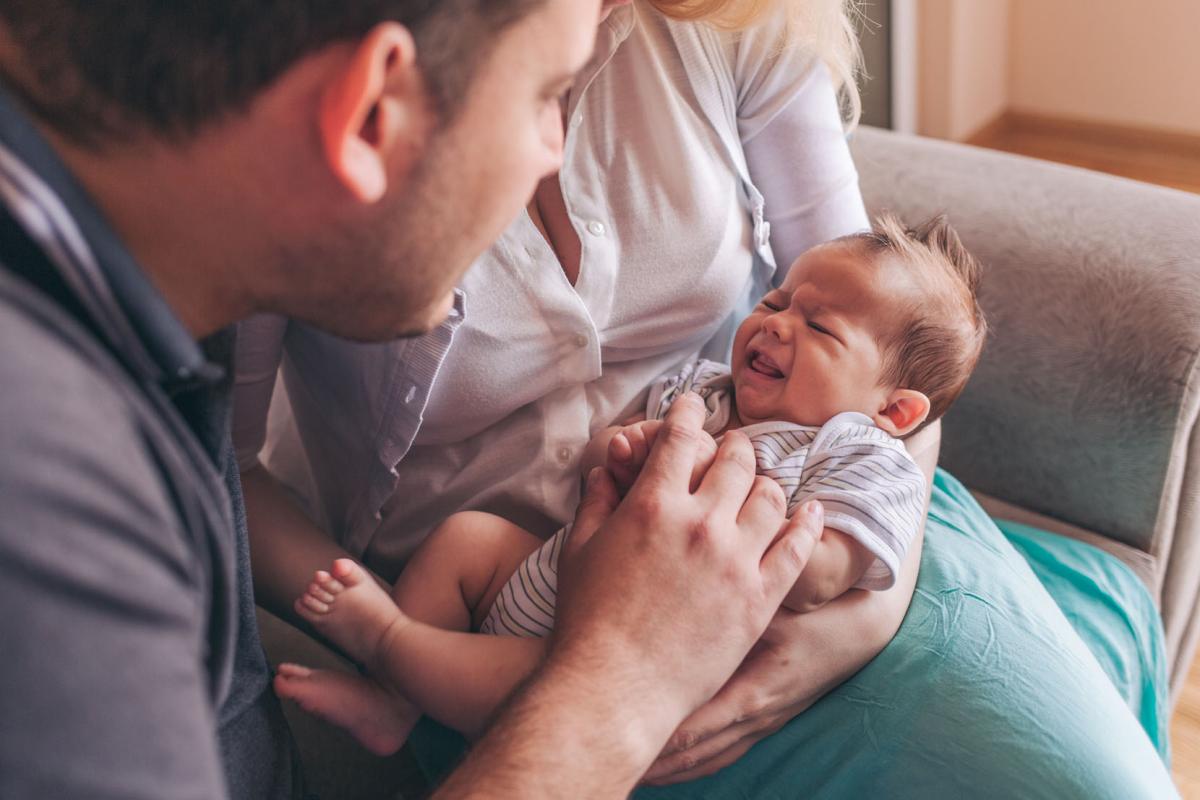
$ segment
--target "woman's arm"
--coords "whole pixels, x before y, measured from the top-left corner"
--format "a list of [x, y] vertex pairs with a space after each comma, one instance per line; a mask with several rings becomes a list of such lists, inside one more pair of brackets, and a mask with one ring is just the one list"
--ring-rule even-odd
[[765, 199], [765, 217], [771, 226], [770, 241], [779, 268], [774, 279], [777, 286], [794, 260], [807, 249], [831, 239], [870, 227], [859, 188], [857, 171], [850, 154], [834, 88], [826, 66], [807, 55], [804, 48], [785, 48], [760, 42], [751, 36], [742, 43], [734, 78], [742, 88], [738, 111], [739, 130], [750, 175]]
[[305, 515], [284, 487], [258, 461], [251, 467], [243, 470], [241, 475], [246, 509], [255, 596], [257, 604], [284, 620], [310, 633], [313, 629], [294, 611], [293, 600], [305, 592], [315, 571], [323, 568], [337, 559], [351, 557]]
[[265, 443], [268, 414], [282, 356], [288, 320], [280, 315], [260, 314], [239, 323], [235, 363], [236, 373], [234, 392], [233, 436], [242, 482], [247, 518], [256, 603], [289, 622], [311, 632], [311, 627], [293, 611], [292, 601], [304, 592], [316, 570], [348, 555], [308, 519], [288, 493], [259, 462], [258, 456]]
[[[800, 614], [781, 608], [753, 652], [713, 700], [694, 713], [679, 727], [646, 778], [657, 783], [675, 783], [711, 774], [737, 760], [755, 743], [778, 729], [871, 661], [892, 639], [904, 618], [917, 581], [923, 540], [923, 529], [902, 563], [896, 584], [886, 592], [850, 591], [811, 614]], [[936, 422], [904, 442], [931, 487], [941, 439], [941, 422]]]

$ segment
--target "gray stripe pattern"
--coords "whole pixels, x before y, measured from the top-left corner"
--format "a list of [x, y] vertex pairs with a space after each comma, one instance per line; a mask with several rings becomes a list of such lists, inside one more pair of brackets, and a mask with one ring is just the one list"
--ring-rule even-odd
[[[788, 498], [788, 514], [805, 501], [816, 498], [824, 505], [826, 526], [851, 536], [876, 557], [855, 588], [883, 591], [894, 584], [901, 562], [924, 521], [925, 478], [900, 441], [876, 426], [870, 418], [858, 412], [839, 413], [820, 428], [777, 421], [759, 423], [742, 428], [754, 446], [758, 472], [778, 482]], [[568, 525], [527, 558], [502, 589], [480, 631], [484, 633], [545, 637], [553, 626], [557, 578], [557, 560], [563, 539], [570, 533]], [[703, 398], [709, 412], [703, 429], [714, 435], [724, 430], [730, 420], [732, 384], [727, 366], [702, 359], [684, 367], [680, 373], [661, 380], [651, 388], [646, 411], [647, 418], [662, 419], [675, 399], [692, 390]]]

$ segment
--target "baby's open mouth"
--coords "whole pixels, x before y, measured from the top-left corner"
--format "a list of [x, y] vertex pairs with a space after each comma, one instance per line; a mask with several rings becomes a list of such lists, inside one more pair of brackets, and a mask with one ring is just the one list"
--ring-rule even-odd
[[785, 375], [775, 362], [762, 353], [756, 350], [751, 350], [748, 362], [748, 367], [754, 372], [773, 379], [779, 379], [785, 377]]

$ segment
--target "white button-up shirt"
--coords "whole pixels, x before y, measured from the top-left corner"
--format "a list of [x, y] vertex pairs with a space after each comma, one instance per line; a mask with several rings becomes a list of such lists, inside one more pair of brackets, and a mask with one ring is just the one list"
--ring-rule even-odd
[[772, 275], [775, 260], [786, 266], [806, 247], [867, 226], [827, 71], [799, 49], [782, 47], [771, 25], [734, 36], [666, 19], [644, 3], [615, 10], [600, 27], [595, 54], [570, 91], [561, 190], [583, 250], [578, 278], [573, 286], [538, 228], [524, 213], [465, 276], [463, 314], [421, 339], [383, 345], [353, 345], [279, 319], [245, 325], [236, 438], [244, 460], [262, 445], [272, 369], [285, 349], [284, 374], [313, 479], [299, 488], [318, 517], [349, 550], [386, 575], [393, 575], [434, 526], [458, 509], [488, 509], [544, 535], [572, 516], [578, 497], [578, 461], [592, 433], [642, 405], [649, 383], [697, 353]]

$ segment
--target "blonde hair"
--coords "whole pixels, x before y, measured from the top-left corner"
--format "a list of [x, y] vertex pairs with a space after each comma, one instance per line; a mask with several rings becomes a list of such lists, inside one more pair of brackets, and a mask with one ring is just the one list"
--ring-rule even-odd
[[721, 30], [736, 32], [752, 27], [774, 13], [781, 12], [785, 27], [780, 32], [780, 48], [801, 47], [820, 59], [828, 68], [839, 96], [844, 121], [848, 130], [856, 127], [861, 113], [861, 102], [857, 82], [861, 69], [862, 55], [855, 24], [861, 16], [858, 0], [647, 0], [659, 12], [672, 19], [707, 23]]

